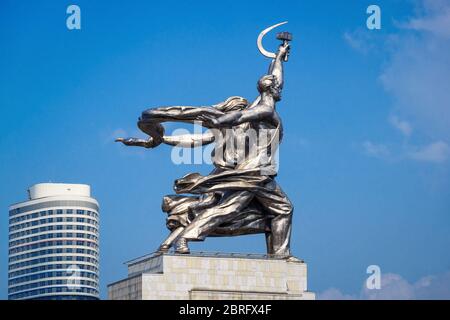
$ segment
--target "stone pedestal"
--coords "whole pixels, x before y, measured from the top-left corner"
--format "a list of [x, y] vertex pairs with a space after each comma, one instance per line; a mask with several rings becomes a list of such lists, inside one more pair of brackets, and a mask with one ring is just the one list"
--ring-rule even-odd
[[255, 300], [272, 299], [307, 300], [315, 299], [315, 294], [307, 291], [307, 265], [300, 261], [290, 261], [253, 255], [220, 254], [222, 255], [202, 254], [179, 255], [175, 254], [163, 254], [155, 256], [145, 257], [128, 263], [128, 278], [108, 285], [108, 297], [112, 300], [147, 300], [170, 299], [202, 300], [243, 299]]

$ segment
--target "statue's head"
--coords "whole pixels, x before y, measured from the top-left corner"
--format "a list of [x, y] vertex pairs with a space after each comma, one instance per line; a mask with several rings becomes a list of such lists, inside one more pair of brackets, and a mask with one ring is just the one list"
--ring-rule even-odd
[[260, 93], [267, 92], [271, 94], [277, 102], [281, 99], [281, 91], [279, 87], [276, 83], [276, 79], [274, 75], [266, 75], [262, 77], [261, 77], [258, 82], [257, 84], [257, 88]]

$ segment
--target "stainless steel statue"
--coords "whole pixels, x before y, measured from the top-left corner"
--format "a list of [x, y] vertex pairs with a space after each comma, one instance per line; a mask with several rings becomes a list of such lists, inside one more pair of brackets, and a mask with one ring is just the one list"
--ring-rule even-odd
[[[163, 198], [162, 210], [168, 214], [167, 226], [171, 232], [167, 239], [159, 246], [159, 251], [167, 251], [174, 246], [177, 253], [189, 253], [188, 241], [201, 241], [208, 237], [265, 233], [268, 254], [290, 258], [290, 242], [293, 207], [287, 196], [275, 180], [277, 172], [276, 152], [282, 137], [282, 122], [275, 109], [276, 102], [280, 101], [283, 84], [283, 63], [287, 61], [290, 49], [291, 34], [287, 32], [278, 33], [277, 38], [283, 41], [276, 53], [267, 52], [262, 45], [262, 39], [266, 33], [285, 22], [266, 28], [259, 36], [257, 42], [258, 48], [263, 55], [273, 59], [270, 65], [268, 74], [260, 78], [257, 84], [259, 95], [251, 105], [245, 98], [233, 96], [216, 105], [196, 107], [192, 106], [175, 106], [154, 108], [144, 111], [138, 122], [138, 128], [149, 136], [148, 139], [128, 138], [115, 139], [126, 145], [154, 148], [163, 143], [168, 145], [194, 148], [215, 142], [211, 157], [214, 168], [209, 175], [203, 176], [197, 173], [191, 173], [175, 181], [174, 188], [177, 195], [170, 195]], [[165, 135], [162, 122], [175, 122], [198, 123], [209, 130], [200, 134], [176, 135]]]

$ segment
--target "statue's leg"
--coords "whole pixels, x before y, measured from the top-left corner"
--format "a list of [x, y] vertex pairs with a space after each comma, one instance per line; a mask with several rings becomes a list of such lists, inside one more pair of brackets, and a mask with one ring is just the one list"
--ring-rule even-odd
[[168, 237], [165, 240], [160, 246], [158, 249], [158, 252], [167, 252], [184, 229], [184, 227], [178, 227], [170, 233]]
[[272, 243], [272, 254], [277, 256], [289, 258], [291, 256], [290, 247], [290, 241], [291, 233], [292, 225], [291, 227], [292, 219], [292, 210], [288, 213], [279, 215], [272, 219], [271, 223]]
[[201, 211], [180, 235], [177, 243], [177, 247], [176, 251], [180, 253], [189, 253], [188, 241], [206, 237], [210, 234], [221, 224], [231, 220], [240, 213], [242, 209], [246, 208], [254, 196], [253, 192], [245, 191], [235, 191], [237, 192], [232, 192], [222, 198], [221, 202], [215, 206]]
[[271, 232], [267, 232], [265, 233], [266, 243], [267, 253], [268, 255], [272, 255], [273, 253], [273, 241], [272, 234]]
[[256, 198], [264, 208], [270, 215], [274, 216], [270, 223], [271, 234], [268, 253], [271, 254], [283, 257], [291, 257], [290, 248], [291, 226], [292, 220], [293, 208], [292, 204], [280, 187], [274, 180], [266, 186], [266, 190], [256, 192]]

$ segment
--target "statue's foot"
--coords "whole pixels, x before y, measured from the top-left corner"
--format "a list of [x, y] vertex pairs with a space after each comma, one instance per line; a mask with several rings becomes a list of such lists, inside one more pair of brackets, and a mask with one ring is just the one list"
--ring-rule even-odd
[[287, 261], [290, 262], [299, 262], [303, 263], [304, 261], [297, 258], [293, 256], [289, 253], [285, 253], [281, 254], [276, 254], [270, 255], [273, 257], [278, 259], [282, 259]]
[[286, 258], [286, 260], [287, 262], [291, 262], [304, 263], [304, 260], [299, 259], [293, 256], [290, 256]]
[[188, 242], [187, 239], [181, 237], [177, 242], [176, 248], [175, 252], [181, 254], [189, 254], [190, 252], [190, 250], [188, 246]]
[[164, 245], [165, 244], [161, 245], [158, 249], [157, 252], [163, 253], [167, 253], [169, 251], [170, 247], [169, 245]]

